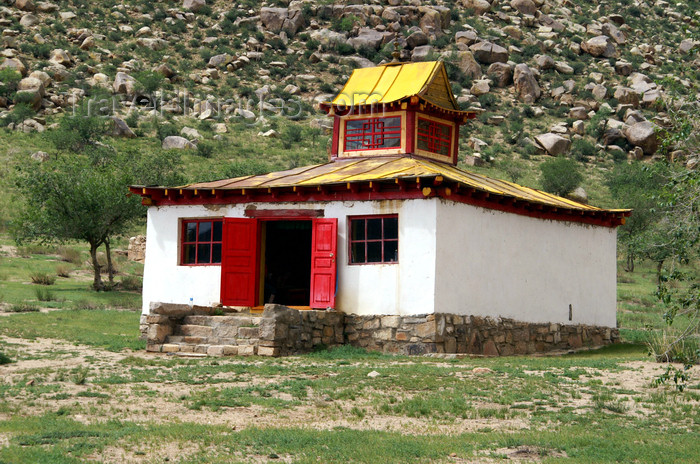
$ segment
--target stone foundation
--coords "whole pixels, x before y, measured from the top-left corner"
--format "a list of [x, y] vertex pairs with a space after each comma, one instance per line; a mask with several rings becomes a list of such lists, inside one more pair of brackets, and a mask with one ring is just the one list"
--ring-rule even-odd
[[438, 353], [472, 354], [491, 356], [502, 356], [596, 347], [619, 342], [619, 330], [611, 328], [580, 325], [538, 324], [512, 320], [442, 314], [407, 316], [360, 316], [331, 311], [300, 311], [280, 305], [266, 305], [261, 315], [251, 314], [248, 309], [216, 308], [157, 303], [152, 306], [150, 314], [141, 318], [142, 333], [146, 338], [148, 352], [195, 353], [215, 356], [235, 355], [285, 356], [310, 351], [320, 346], [328, 347], [349, 344], [375, 351], [411, 355]]
[[371, 350], [411, 355], [434, 353], [456, 353], [497, 356], [539, 353], [561, 350], [574, 350], [586, 347], [597, 347], [619, 342], [619, 330], [614, 328], [580, 325], [542, 324], [523, 322], [510, 319], [496, 319], [472, 316], [461, 316], [445, 314], [432, 314], [415, 316], [367, 316], [345, 315], [345, 335], [348, 343]]

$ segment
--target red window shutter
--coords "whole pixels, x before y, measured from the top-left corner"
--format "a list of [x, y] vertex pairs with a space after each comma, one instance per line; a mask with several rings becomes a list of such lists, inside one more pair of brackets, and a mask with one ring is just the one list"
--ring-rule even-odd
[[311, 286], [310, 291], [311, 295], [310, 308], [333, 308], [335, 304], [336, 282], [337, 238], [337, 218], [323, 219], [313, 219], [311, 269]]
[[222, 304], [229, 306], [255, 306], [257, 268], [258, 242], [257, 219], [251, 219], [225, 218], [223, 232], [221, 294]]

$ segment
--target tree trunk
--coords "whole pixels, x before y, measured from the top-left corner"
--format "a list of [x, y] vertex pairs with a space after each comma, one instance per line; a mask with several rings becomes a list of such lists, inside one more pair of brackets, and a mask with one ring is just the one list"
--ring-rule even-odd
[[625, 271], [630, 272], [634, 272], [634, 266], [635, 268], [634, 261], [634, 257], [633, 253], [629, 252], [627, 256], [626, 265]]
[[100, 244], [90, 243], [90, 254], [94, 272], [93, 289], [96, 291], [100, 291], [104, 289], [103, 283], [101, 277], [100, 270], [100, 266], [98, 262], [97, 255], [97, 250]]
[[661, 260], [657, 262], [657, 284], [658, 286], [661, 282], [661, 272], [662, 274], [664, 260]]
[[114, 270], [111, 257], [111, 252], [110, 241], [108, 237], [104, 242], [106, 255], [107, 264], [108, 280], [111, 288], [114, 282]]

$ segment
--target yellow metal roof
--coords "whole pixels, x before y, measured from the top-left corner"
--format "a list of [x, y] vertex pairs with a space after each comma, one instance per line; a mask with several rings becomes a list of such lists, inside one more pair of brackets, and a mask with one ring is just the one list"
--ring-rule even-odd
[[[401, 101], [414, 96], [419, 96], [436, 105], [444, 107], [444, 101], [450, 104], [449, 109], [455, 110], [459, 109], [451, 90], [443, 62], [436, 61], [430, 62], [400, 63], [390, 63], [375, 67], [355, 69], [341, 91], [332, 101], [332, 105], [354, 106], [368, 104], [386, 104]], [[437, 80], [441, 82], [435, 82], [445, 89], [439, 101], [431, 101], [431, 96], [427, 95], [430, 84]]]
[[283, 187], [314, 187], [324, 185], [341, 184], [357, 182], [384, 181], [424, 177], [428, 178], [440, 176], [446, 181], [450, 181], [488, 193], [553, 207], [589, 211], [625, 212], [629, 210], [606, 210], [574, 201], [534, 189], [503, 180], [495, 179], [482, 175], [462, 170], [447, 164], [403, 156], [390, 156], [359, 159], [344, 159], [322, 164], [302, 167], [260, 175], [235, 178], [210, 182], [192, 184], [179, 188], [209, 190], [278, 188]]

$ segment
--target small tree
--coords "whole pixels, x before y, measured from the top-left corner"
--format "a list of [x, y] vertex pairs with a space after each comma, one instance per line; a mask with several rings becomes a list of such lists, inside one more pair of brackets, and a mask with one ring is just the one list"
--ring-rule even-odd
[[576, 161], [566, 158], [555, 158], [544, 162], [540, 167], [541, 173], [541, 182], [543, 190], [556, 195], [563, 196], [571, 192], [579, 186], [583, 180], [583, 176]]

